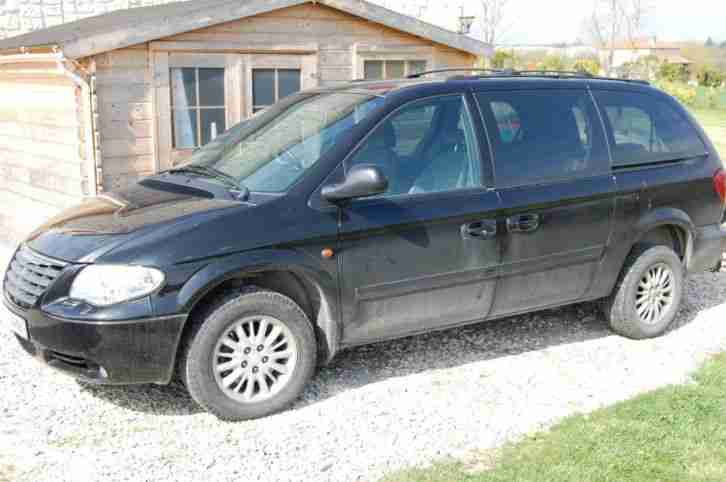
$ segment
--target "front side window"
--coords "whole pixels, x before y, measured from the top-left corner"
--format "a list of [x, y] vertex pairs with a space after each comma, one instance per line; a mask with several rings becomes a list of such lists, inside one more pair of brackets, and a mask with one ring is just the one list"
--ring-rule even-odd
[[225, 70], [221, 68], [185, 68], [170, 68], [171, 90], [171, 99], [173, 131], [173, 144], [176, 149], [190, 149], [207, 144], [226, 129], [225, 90]]
[[696, 131], [687, 119], [664, 101], [649, 95], [631, 92], [600, 91], [595, 93], [596, 98], [606, 116], [605, 120], [610, 130], [613, 144], [613, 166], [628, 166], [681, 159], [702, 155], [706, 152], [706, 148]]
[[425, 60], [411, 60], [407, 61], [401, 60], [366, 60], [364, 63], [364, 78], [368, 80], [383, 80], [403, 78], [407, 76], [425, 71], [427, 64]]
[[543, 183], [566, 179], [586, 177], [609, 172], [609, 159], [605, 139], [596, 110], [588, 93], [584, 91], [565, 90], [561, 91], [507, 91], [476, 94], [493, 144], [496, 185], [500, 187], [510, 187]]
[[348, 162], [347, 168], [359, 164], [375, 165], [382, 170], [389, 182], [389, 189], [383, 196], [430, 193], [477, 187], [481, 185], [481, 168], [469, 111], [463, 97], [454, 95], [414, 102], [398, 110], [378, 126]]
[[366, 118], [374, 110], [384, 103], [384, 98], [374, 94], [345, 92], [325, 92], [321, 93], [299, 93], [230, 129], [192, 155], [192, 164], [212, 168], [232, 177], [253, 192], [268, 193], [284, 192], [313, 167], [328, 150], [334, 146], [340, 137]]
[[256, 113], [301, 90], [301, 70], [297, 69], [253, 69], [252, 73], [253, 103], [253, 113]]

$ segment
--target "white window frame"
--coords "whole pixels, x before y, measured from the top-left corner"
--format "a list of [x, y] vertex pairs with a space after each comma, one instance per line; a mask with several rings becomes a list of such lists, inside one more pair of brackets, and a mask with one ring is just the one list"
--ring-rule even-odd
[[359, 79], [363, 79], [365, 74], [365, 61], [384, 61], [384, 70], [383, 74], [385, 80], [385, 62], [396, 61], [403, 61], [405, 64], [404, 71], [404, 75], [409, 75], [409, 62], [418, 61], [425, 62], [424, 70], [430, 70], [435, 68], [435, 47], [429, 47], [398, 45], [379, 45], [357, 44], [354, 47], [354, 78]]
[[[186, 67], [170, 66], [170, 82], [171, 80], [171, 71], [175, 69], [189, 68], [194, 69], [195, 75], [195, 91], [196, 105], [185, 108], [180, 108], [175, 106], [173, 100], [173, 92], [170, 84], [171, 103], [172, 115], [172, 148], [176, 150], [195, 149], [201, 146], [202, 130], [202, 125], [201, 114], [203, 109], [225, 109], [225, 124], [228, 125], [227, 112], [227, 91], [228, 89], [226, 79], [227, 73], [225, 67], [214, 67], [204, 66]], [[224, 69], [225, 83], [224, 89], [225, 91], [225, 105], [200, 105], [200, 99], [199, 76], [199, 70], [207, 68]], [[195, 111], [196, 117], [196, 131], [194, 134], [194, 147], [190, 148], [175, 146], [173, 132], [174, 128], [173, 115], [175, 110], [190, 110]]]
[[421, 62], [425, 63], [423, 71], [426, 71], [428, 68], [428, 63], [426, 59], [413, 59], [409, 60], [399, 59], [387, 59], [383, 60], [377, 59], [367, 59], [367, 58], [363, 60], [363, 78], [365, 78], [365, 64], [368, 62], [382, 62], [382, 79], [370, 79], [373, 80], [391, 80], [394, 78], [389, 78], [387, 68], [388, 64], [394, 62], [403, 62], [404, 66], [404, 71], [403, 76], [404, 78], [413, 73], [411, 70], [411, 63], [416, 62]]

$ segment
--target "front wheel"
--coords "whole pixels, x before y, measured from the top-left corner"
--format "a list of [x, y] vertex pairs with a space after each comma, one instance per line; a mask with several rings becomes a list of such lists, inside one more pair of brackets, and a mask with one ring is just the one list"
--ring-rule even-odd
[[684, 269], [682, 261], [671, 248], [665, 246], [637, 245], [629, 256], [613, 293], [605, 305], [605, 314], [613, 331], [629, 338], [638, 339], [652, 338], [662, 335], [672, 323], [679, 309], [683, 291], [684, 279]]
[[182, 377], [192, 398], [203, 408], [224, 420], [237, 421], [261, 417], [283, 410], [300, 395], [316, 366], [316, 344], [312, 326], [302, 309], [291, 299], [275, 292], [253, 289], [221, 301], [203, 320], [198, 320], [192, 331], [180, 365]]

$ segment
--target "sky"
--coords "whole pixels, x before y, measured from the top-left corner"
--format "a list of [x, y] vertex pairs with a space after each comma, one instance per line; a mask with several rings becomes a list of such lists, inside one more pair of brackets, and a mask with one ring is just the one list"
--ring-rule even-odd
[[[506, 30], [501, 42], [507, 44], [543, 44], [565, 42], [572, 42], [583, 37], [583, 21], [592, 11], [593, 0], [509, 0], [505, 18]], [[704, 42], [710, 36], [719, 42], [726, 41], [726, 0], [650, 0], [651, 7], [644, 34], [666, 41], [698, 40]], [[456, 29], [462, 4], [466, 16], [477, 16], [481, 4], [480, 0], [373, 0], [374, 2], [410, 15], [419, 16], [423, 20], [451, 29]], [[478, 30], [476, 22], [473, 32], [475, 37]]]

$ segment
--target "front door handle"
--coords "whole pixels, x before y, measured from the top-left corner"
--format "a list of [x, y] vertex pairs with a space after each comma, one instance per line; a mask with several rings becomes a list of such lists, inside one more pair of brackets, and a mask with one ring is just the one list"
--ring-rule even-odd
[[507, 218], [506, 223], [508, 232], [513, 233], [530, 233], [535, 231], [539, 228], [541, 219], [540, 214], [520, 214]]
[[465, 239], [491, 239], [497, 236], [497, 224], [495, 220], [482, 220], [463, 225], [461, 229], [462, 235]]

